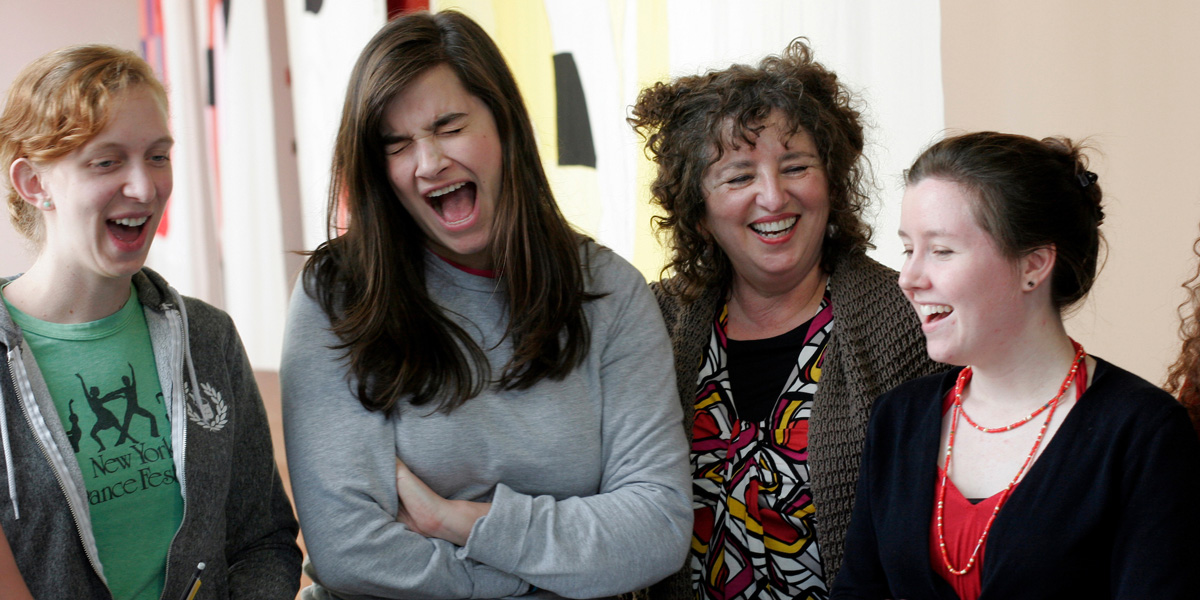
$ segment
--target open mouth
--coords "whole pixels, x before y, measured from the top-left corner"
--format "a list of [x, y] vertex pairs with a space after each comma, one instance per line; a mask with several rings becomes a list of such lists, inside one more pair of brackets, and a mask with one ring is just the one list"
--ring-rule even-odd
[[793, 216], [788, 218], [767, 222], [753, 223], [748, 226], [757, 234], [766, 239], [773, 239], [783, 237], [793, 230], [798, 220], [798, 216]]
[[429, 192], [426, 196], [426, 200], [434, 210], [449, 227], [468, 221], [474, 213], [476, 201], [476, 185], [471, 182], [460, 182]]
[[107, 227], [110, 233], [117, 241], [128, 244], [134, 243], [141, 237], [144, 228], [150, 216], [143, 216], [135, 218], [126, 218], [107, 220]]
[[922, 304], [918, 306], [918, 311], [922, 318], [923, 323], [932, 323], [943, 319], [953, 312], [953, 308], [947, 305], [926, 304]]

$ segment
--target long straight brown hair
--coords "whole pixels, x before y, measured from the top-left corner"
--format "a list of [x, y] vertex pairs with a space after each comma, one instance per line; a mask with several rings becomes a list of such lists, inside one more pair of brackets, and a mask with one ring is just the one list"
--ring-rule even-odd
[[[582, 304], [596, 297], [586, 293], [580, 251], [586, 238], [572, 230], [557, 206], [542, 167], [528, 114], [514, 79], [497, 46], [477, 24], [460, 12], [413, 13], [389, 22], [368, 42], [352, 71], [335, 146], [327, 216], [331, 238], [314, 251], [304, 267], [304, 286], [328, 315], [357, 384], [356, 393], [365, 408], [391, 414], [402, 397], [415, 406], [435, 402], [438, 410], [449, 412], [494, 383], [504, 389], [526, 389], [544, 378], [560, 379], [585, 360], [590, 334]], [[508, 305], [509, 318], [506, 334], [513, 346], [513, 355], [493, 383], [490, 364], [478, 344], [429, 298], [425, 282], [426, 239], [394, 193], [387, 174], [382, 124], [387, 103], [429, 68], [450, 65], [468, 92], [482, 100], [492, 112], [502, 144], [502, 184], [491, 229], [490, 248]], [[337, 236], [339, 212], [347, 219]]]

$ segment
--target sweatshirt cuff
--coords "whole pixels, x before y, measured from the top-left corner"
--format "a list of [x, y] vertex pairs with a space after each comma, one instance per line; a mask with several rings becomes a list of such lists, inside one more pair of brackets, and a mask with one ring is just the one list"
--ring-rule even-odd
[[491, 567], [481, 564], [476, 564], [471, 575], [473, 582], [472, 598], [489, 598], [519, 596], [529, 593], [531, 588], [530, 584], [513, 575], [501, 572]]
[[525, 532], [529, 531], [533, 508], [533, 497], [515, 492], [503, 483], [498, 483], [493, 496], [488, 514], [476, 521], [464, 546], [457, 551], [458, 557], [471, 559], [505, 573], [513, 573], [524, 551], [523, 546], [526, 540]]

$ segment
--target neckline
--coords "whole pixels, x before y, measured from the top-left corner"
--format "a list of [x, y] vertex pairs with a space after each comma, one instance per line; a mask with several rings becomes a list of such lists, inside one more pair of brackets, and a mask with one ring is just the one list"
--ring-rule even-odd
[[[1013, 502], [1013, 497], [1022, 494], [1021, 490], [1028, 487], [1025, 482], [1036, 479], [1036, 474], [1051, 467], [1041, 466], [1053, 461], [1055, 456], [1063, 452], [1057, 449], [1067, 443], [1059, 441], [1065, 437], [1059, 434], [1066, 432], [1068, 439], [1078, 427], [1075, 423], [1084, 417], [1092, 405], [1082, 401], [1093, 389], [1107, 370], [1109, 363], [1094, 355], [1088, 354], [1095, 362], [1095, 368], [1090, 371], [1091, 383], [1086, 385], [1083, 393], [1077, 394], [1074, 405], [1066, 415], [1053, 436], [1045, 444], [1025, 474], [1011, 492], [1008, 503]], [[952, 393], [957, 376], [963, 367], [959, 367], [946, 372], [940, 386], [939, 402], [934, 425], [936, 433], [932, 450], [935, 476], [940, 478], [944, 472], [944, 467], [938, 464], [943, 449], [941, 443], [942, 420], [946, 414], [942, 407], [950, 407], [945, 400], [947, 395]], [[931, 502], [936, 502], [936, 482], [931, 488], [932, 496]], [[984, 503], [1004, 491], [1001, 490], [984, 499]], [[947, 477], [947, 483], [957, 487], [952, 478]]]
[[502, 278], [492, 278], [467, 271], [447, 261], [431, 251], [426, 250], [424, 258], [426, 271], [426, 285], [434, 284], [438, 286], [449, 285], [465, 290], [490, 294], [503, 293]]
[[40, 319], [25, 312], [14, 305], [0, 292], [0, 299], [12, 322], [21, 328], [25, 333], [51, 339], [66, 341], [84, 341], [104, 338], [123, 328], [130, 320], [136, 317], [142, 305], [137, 293], [136, 287], [131, 284], [130, 297], [116, 312], [96, 320], [78, 323], [61, 323]]
[[499, 277], [500, 271], [492, 269], [483, 269], [471, 267], [464, 265], [442, 256], [432, 251], [429, 252], [447, 264], [463, 272], [480, 277], [495, 279]]
[[[830, 309], [833, 304], [829, 287], [829, 278], [827, 278], [822, 290], [819, 303], [814, 313], [791, 329], [769, 337], [752, 339], [742, 339], [729, 337], [727, 331], [729, 316], [729, 307], [731, 298], [727, 295], [723, 302], [718, 303], [716, 323], [719, 328], [719, 333], [726, 346], [734, 342], [744, 345], [752, 345], [762, 342], [768, 344], [782, 340], [788, 339], [799, 331], [807, 332], [824, 312]], [[828, 320], [832, 320], [832, 312]], [[824, 327], [825, 321], [819, 326]]]

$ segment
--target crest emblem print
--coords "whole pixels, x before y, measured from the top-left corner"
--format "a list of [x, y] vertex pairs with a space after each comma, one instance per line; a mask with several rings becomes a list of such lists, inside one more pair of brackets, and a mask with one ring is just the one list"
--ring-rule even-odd
[[206, 430], [214, 432], [222, 430], [228, 422], [228, 407], [218, 390], [208, 383], [200, 383], [200, 394], [193, 394], [189, 383], [185, 382], [185, 396], [188, 400], [186, 408], [189, 419]]

